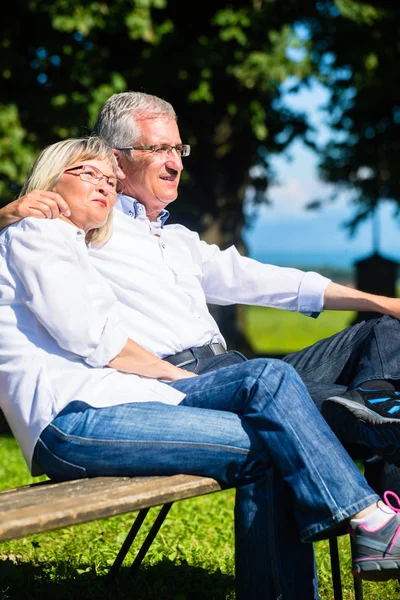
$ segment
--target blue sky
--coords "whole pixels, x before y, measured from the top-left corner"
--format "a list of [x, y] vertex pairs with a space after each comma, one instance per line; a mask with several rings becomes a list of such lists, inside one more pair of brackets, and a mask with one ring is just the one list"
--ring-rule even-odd
[[[336, 201], [318, 211], [307, 211], [303, 208], [310, 200], [329, 196], [333, 188], [319, 181], [316, 169], [317, 158], [313, 152], [301, 143], [295, 142], [291, 147], [287, 157], [280, 156], [274, 159], [273, 165], [278, 175], [279, 184], [269, 189], [272, 206], [262, 207], [255, 225], [244, 236], [248, 247], [249, 255], [259, 260], [287, 266], [329, 266], [350, 267], [354, 261], [369, 255], [373, 249], [373, 223], [370, 219], [359, 227], [352, 239], [342, 225], [355, 213], [344, 197], [339, 195]], [[319, 140], [329, 135], [324, 123], [323, 111], [319, 110], [328, 98], [326, 90], [316, 82], [310, 89], [286, 96], [286, 103], [292, 108], [308, 112], [313, 123], [318, 129]], [[393, 202], [382, 203], [378, 216], [379, 242], [379, 250], [382, 255], [400, 262], [400, 222], [393, 219]]]

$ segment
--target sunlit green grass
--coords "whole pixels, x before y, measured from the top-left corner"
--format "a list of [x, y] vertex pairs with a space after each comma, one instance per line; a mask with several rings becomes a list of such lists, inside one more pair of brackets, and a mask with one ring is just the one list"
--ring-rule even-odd
[[315, 319], [296, 313], [262, 307], [242, 307], [243, 313], [242, 318], [244, 330], [256, 354], [284, 354], [299, 350], [310, 345], [343, 329], [350, 324], [356, 313], [344, 311], [326, 311], [322, 313]]
[[[136, 578], [132, 581], [128, 576], [128, 568], [135, 556], [130, 552], [115, 583], [107, 587], [104, 578], [128, 532], [135, 515], [129, 514], [33, 536], [0, 544], [0, 600], [115, 600], [234, 600], [234, 539], [233, 524], [234, 490], [225, 491], [175, 503], [150, 550]], [[17, 444], [10, 436], [2, 435], [0, 439], [0, 490], [32, 482]], [[328, 542], [318, 542], [316, 548], [321, 600], [332, 600]], [[400, 597], [400, 587], [396, 581], [385, 583], [364, 583], [364, 600], [394, 600]], [[354, 599], [350, 569], [350, 551], [347, 535], [339, 539], [345, 600]], [[149, 527], [138, 536], [142, 542]], [[156, 509], [151, 509], [149, 516], [155, 518]]]

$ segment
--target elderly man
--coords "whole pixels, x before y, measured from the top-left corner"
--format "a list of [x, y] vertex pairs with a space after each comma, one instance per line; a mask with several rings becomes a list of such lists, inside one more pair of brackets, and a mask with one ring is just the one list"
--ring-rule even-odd
[[[399, 392], [394, 388], [400, 377], [400, 300], [368, 294], [335, 283], [316, 273], [267, 265], [240, 255], [234, 247], [221, 251], [217, 246], [204, 243], [197, 234], [180, 225], [168, 225], [168, 205], [176, 199], [184, 160], [190, 153], [190, 146], [182, 142], [174, 109], [169, 103], [155, 96], [137, 92], [124, 92], [112, 96], [101, 109], [94, 128], [114, 149], [125, 184], [124, 194], [119, 195], [114, 216], [114, 234], [110, 242], [100, 248], [91, 247], [90, 253], [95, 265], [109, 282], [121, 303], [129, 335], [145, 348], [179, 366], [201, 373], [246, 359], [235, 350], [227, 351], [225, 340], [207, 307], [207, 303], [224, 305], [237, 303], [270, 306], [316, 317], [323, 309], [370, 311], [379, 312], [386, 316], [358, 324], [285, 358], [301, 375], [316, 403], [341, 441], [353, 450], [353, 456], [383, 455], [390, 464], [400, 461]], [[52, 200], [41, 198], [29, 203], [23, 197], [0, 210], [0, 226], [4, 227], [24, 217], [55, 218], [68, 210], [62, 198], [55, 194]]]

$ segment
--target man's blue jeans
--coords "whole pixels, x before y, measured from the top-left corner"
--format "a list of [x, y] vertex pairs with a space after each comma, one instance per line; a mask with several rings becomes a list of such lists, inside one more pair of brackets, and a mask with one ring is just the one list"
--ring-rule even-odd
[[291, 366], [276, 360], [254, 359], [193, 378], [180, 380], [170, 385], [188, 394], [179, 406], [157, 403], [133, 403], [95, 409], [80, 402], [71, 402], [43, 432], [35, 449], [35, 459], [50, 477], [57, 479], [104, 475], [144, 476], [183, 473], [211, 476], [227, 487], [236, 487], [235, 526], [237, 600], [319, 599], [314, 572], [312, 541], [330, 536], [332, 530], [353, 514], [378, 500], [375, 494], [322, 418], [298, 375]]
[[[318, 408], [327, 397], [344, 393], [348, 389], [353, 389], [363, 382], [376, 379], [400, 380], [400, 321], [387, 315], [368, 320], [346, 328], [334, 335], [319, 341], [308, 347], [285, 356], [283, 360], [293, 366], [304, 381], [309, 392]], [[247, 360], [244, 356], [234, 350], [224, 355], [206, 358], [196, 358], [195, 362], [188, 365], [185, 369], [201, 374], [226, 365]]]
[[[348, 389], [353, 389], [365, 381], [380, 379], [390, 380], [396, 383], [400, 378], [400, 321], [388, 316], [382, 316], [349, 327], [335, 335], [300, 351], [290, 354], [283, 359], [293, 366], [301, 376], [318, 408], [321, 408], [323, 400], [334, 395], [341, 395]], [[353, 457], [369, 458], [365, 463], [365, 476], [377, 492], [381, 494], [388, 489], [400, 494], [400, 467], [386, 463], [381, 457], [369, 457], [365, 455], [365, 448], [346, 447]]]
[[339, 395], [349, 389], [353, 389], [363, 382], [376, 379], [395, 380], [400, 380], [400, 321], [389, 316], [383, 316], [353, 325], [330, 337], [317, 342], [309, 347], [285, 356], [283, 360], [292, 365], [300, 375], [305, 383], [315, 403], [320, 408], [323, 400], [332, 395]]

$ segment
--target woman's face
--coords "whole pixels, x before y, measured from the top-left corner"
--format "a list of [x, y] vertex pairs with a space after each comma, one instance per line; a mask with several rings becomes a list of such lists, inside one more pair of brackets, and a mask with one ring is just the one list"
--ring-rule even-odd
[[70, 208], [71, 214], [68, 218], [63, 218], [86, 232], [104, 225], [111, 210], [115, 203], [117, 194], [115, 172], [108, 159], [80, 161], [72, 164], [66, 168], [53, 190], [62, 196]]

